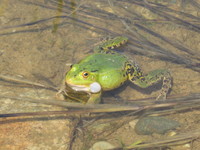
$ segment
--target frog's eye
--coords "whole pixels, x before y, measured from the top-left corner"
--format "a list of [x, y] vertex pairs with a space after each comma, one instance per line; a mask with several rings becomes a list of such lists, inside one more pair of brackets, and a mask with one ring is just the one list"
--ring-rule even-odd
[[86, 78], [89, 76], [89, 73], [87, 72], [83, 72], [82, 75], [85, 79]]

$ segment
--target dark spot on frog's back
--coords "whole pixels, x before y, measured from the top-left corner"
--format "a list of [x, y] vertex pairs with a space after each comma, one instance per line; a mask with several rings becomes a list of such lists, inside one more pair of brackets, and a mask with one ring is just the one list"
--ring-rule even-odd
[[91, 72], [97, 72], [99, 70], [91, 70]]

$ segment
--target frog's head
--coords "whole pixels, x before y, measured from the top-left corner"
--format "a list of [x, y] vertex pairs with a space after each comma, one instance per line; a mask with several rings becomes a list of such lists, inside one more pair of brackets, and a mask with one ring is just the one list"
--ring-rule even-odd
[[99, 83], [97, 82], [98, 76], [98, 74], [91, 71], [89, 71], [85, 68], [78, 65], [79, 64], [73, 64], [75, 65], [71, 66], [71, 70], [68, 72], [67, 73], [65, 79], [66, 84], [74, 90], [77, 91], [84, 91], [90, 93], [97, 93], [101, 91], [101, 87]]

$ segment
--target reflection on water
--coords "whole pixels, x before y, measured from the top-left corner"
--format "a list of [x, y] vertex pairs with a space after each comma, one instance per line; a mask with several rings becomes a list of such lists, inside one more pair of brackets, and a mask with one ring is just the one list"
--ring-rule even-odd
[[[57, 16], [61, 16], [62, 14], [63, 4], [63, 0], [58, 0], [57, 9], [56, 17]], [[52, 32], [56, 32], [58, 28], [58, 26], [60, 22], [61, 18], [55, 18], [53, 21], [53, 28]]]
[[[173, 79], [173, 86], [170, 95], [175, 96], [181, 96], [200, 92], [199, 83], [200, 37], [199, 14], [200, 2], [194, 0], [190, 1], [184, 0], [136, 0], [132, 1], [124, 0], [112, 0], [108, 1], [88, 0], [73, 0], [69, 1], [65, 0], [26, 0], [20, 1], [8, 0], [0, 0], [0, 68], [1, 74], [15, 76], [48, 85], [59, 87], [64, 77], [65, 72], [70, 68], [64, 64], [72, 64], [77, 62], [92, 53], [92, 48], [104, 38], [122, 35], [129, 38], [128, 44], [122, 48], [124, 54], [137, 61], [145, 73], [160, 68], [165, 68], [171, 71]], [[46, 121], [38, 121], [34, 122], [28, 121], [0, 125], [1, 134], [0, 149], [29, 149], [33, 148], [38, 149], [42, 147], [65, 149], [69, 140], [69, 132], [62, 131], [63, 129], [69, 131], [70, 122], [65, 119], [59, 119], [52, 120], [52, 125], [46, 117]], [[55, 92], [43, 89], [38, 89], [34, 87], [25, 88], [21, 86], [5, 82], [1, 80], [0, 90], [2, 95], [17, 97], [29, 97], [37, 99], [50, 99], [55, 98]], [[119, 98], [126, 102], [126, 101], [144, 98], [153, 97], [157, 95], [157, 87], [152, 87], [151, 92], [130, 85], [105, 94], [103, 98], [105, 103], [109, 103], [108, 99], [115, 103]], [[18, 101], [14, 101], [7, 99], [2, 100], [0, 109], [1, 113], [60, 110], [60, 108]], [[187, 125], [193, 128], [198, 128], [198, 123], [189, 124], [192, 122], [199, 122], [198, 111], [191, 112], [182, 112], [182, 114], [174, 114], [174, 116], [169, 116], [184, 124], [181, 129], [182, 132], [187, 129]], [[133, 139], [124, 139], [125, 131], [121, 129], [114, 136], [121, 136], [125, 143], [132, 143]], [[136, 138], [145, 140], [149, 138], [137, 135], [129, 131]], [[21, 141], [16, 140], [16, 136], [20, 137]], [[9, 130], [9, 136], [4, 132]], [[12, 148], [8, 143], [14, 143]], [[183, 121], [187, 119], [188, 125]], [[117, 138], [112, 136], [109, 139]], [[110, 141], [117, 144], [117, 141]]]
[[0, 3], [0, 16], [3, 16], [4, 12], [5, 13], [8, 3], [8, 1], [4, 0], [2, 0]]

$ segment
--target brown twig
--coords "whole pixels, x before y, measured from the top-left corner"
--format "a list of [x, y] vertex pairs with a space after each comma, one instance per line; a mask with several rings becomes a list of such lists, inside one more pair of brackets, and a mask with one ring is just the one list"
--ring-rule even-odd
[[[157, 101], [154, 101], [148, 104], [149, 105], [143, 104], [138, 105], [134, 104], [123, 105], [105, 104], [86, 104], [86, 105], [78, 103], [71, 103], [63, 101], [53, 100], [41, 100], [26, 98], [21, 98], [4, 96], [0, 96], [0, 99], [5, 99], [5, 98], [14, 100], [18, 100], [27, 101], [35, 103], [40, 103], [50, 105], [55, 105], [66, 108], [70, 108], [72, 110], [62, 111], [55, 111], [41, 112], [23, 113], [3, 114], [0, 115], [0, 117], [9, 117], [26, 116], [30, 116], [35, 115], [33, 116], [46, 115], [64, 114], [71, 115], [75, 114], [92, 113], [113, 112], [131, 111], [135, 111], [151, 109], [160, 108], [166, 108], [169, 112], [174, 111], [183, 110], [200, 107], [200, 100], [199, 93], [195, 95], [186, 97], [177, 99], [170, 99], [169, 101], [165, 101], [159, 104], [158, 103]], [[175, 107], [174, 109], [174, 106], [178, 106], [177, 108]]]
[[47, 86], [40, 83], [33, 82], [29, 80], [17, 78], [12, 76], [4, 75], [0, 74], [0, 80], [2, 80], [10, 82], [18, 83], [28, 85], [39, 87], [41, 88], [52, 89], [56, 91], [58, 91], [58, 88], [50, 86]]

